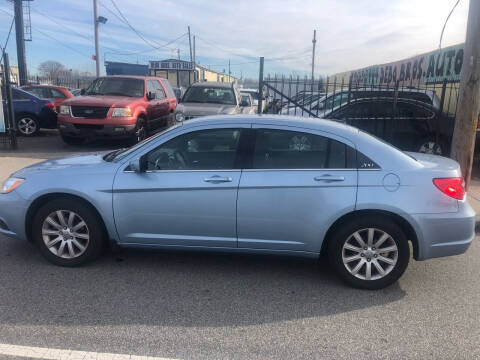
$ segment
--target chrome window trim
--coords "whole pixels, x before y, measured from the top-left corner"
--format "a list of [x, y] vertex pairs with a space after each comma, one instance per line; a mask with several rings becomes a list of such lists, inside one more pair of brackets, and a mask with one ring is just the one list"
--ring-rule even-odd
[[[196, 169], [184, 170], [147, 170], [143, 173], [173, 173], [196, 172], [239, 172], [237, 171], [246, 172], [271, 171], [304, 171], [302, 172], [311, 171], [350, 171], [354, 170], [359, 171], [381, 171], [381, 168], [375, 169], [370, 169], [348, 168], [320, 168], [316, 169], [210, 169], [200, 170]], [[124, 173], [133, 173], [136, 171], [127, 170], [123, 170]]]

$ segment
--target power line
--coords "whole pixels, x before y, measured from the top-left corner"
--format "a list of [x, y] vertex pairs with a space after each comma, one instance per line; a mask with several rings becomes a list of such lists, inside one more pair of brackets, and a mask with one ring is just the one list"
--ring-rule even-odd
[[75, 48], [70, 46], [69, 45], [42, 31], [37, 27], [36, 30], [37, 31], [41, 34], [57, 42], [67, 48], [82, 55], [91, 59], [91, 57]]
[[440, 38], [439, 43], [439, 49], [441, 49], [441, 45], [444, 32], [445, 28], [450, 17], [457, 6], [459, 4], [460, 0], [457, 0], [455, 4], [448, 15], [446, 19], [442, 29]]
[[0, 62], [2, 58], [3, 59], [4, 54], [6, 50], [11, 33], [15, 19], [13, 17], [12, 20], [9, 31], [7, 37], [5, 41], [5, 44], [2, 49], [2, 54], [0, 58]]
[[152, 47], [153, 49], [158, 50], [166, 47], [174, 41], [169, 42], [165, 44], [161, 44], [154, 40], [150, 40], [145, 37], [142, 33], [132, 26], [128, 20], [123, 14], [114, 1], [115, 0], [111, 0], [112, 5], [114, 6], [118, 13], [118, 14], [101, 2], [99, 2], [101, 6], [112, 14], [124, 24], [128, 26], [138, 37], [148, 45]]

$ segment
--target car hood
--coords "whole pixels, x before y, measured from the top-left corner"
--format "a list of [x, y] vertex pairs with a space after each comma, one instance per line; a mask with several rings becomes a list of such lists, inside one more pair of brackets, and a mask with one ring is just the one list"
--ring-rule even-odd
[[75, 168], [95, 167], [107, 163], [103, 160], [103, 156], [111, 151], [106, 151], [98, 153], [91, 153], [66, 157], [62, 158], [52, 159], [37, 163], [24, 168], [19, 170], [11, 175], [13, 176], [22, 178], [27, 176], [32, 173], [43, 171], [48, 171], [63, 170], [68, 169], [69, 171]]
[[238, 113], [238, 107], [235, 105], [210, 104], [207, 103], [182, 103], [177, 107], [177, 111], [183, 112], [185, 116], [202, 116], [222, 114], [233, 114]]
[[81, 96], [68, 99], [63, 102], [63, 105], [76, 106], [91, 106], [106, 107], [110, 107], [114, 105], [118, 107], [122, 107], [131, 105], [142, 100], [141, 98], [129, 97], [123, 96], [101, 95], [97, 95], [93, 96]]

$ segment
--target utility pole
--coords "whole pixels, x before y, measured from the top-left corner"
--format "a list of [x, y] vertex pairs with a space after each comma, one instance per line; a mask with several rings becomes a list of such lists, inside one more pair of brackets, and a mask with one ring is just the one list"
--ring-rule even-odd
[[94, 20], [94, 28], [95, 46], [95, 50], [96, 70], [96, 76], [99, 77], [100, 75], [100, 61], [99, 48], [98, 27], [99, 26], [98, 17], [97, 4], [97, 0], [93, 0]]
[[228, 80], [230, 83], [231, 79], [231, 65], [230, 60], [229, 58], [228, 67], [228, 72], [229, 78]]
[[180, 48], [177, 48], [178, 61], [179, 59], [180, 61]]
[[188, 36], [189, 40], [190, 56], [190, 62], [192, 62], [193, 61], [192, 50], [191, 35], [190, 30], [190, 26], [188, 26]]
[[316, 37], [316, 30], [314, 30], [313, 34], [313, 38], [312, 42], [313, 46], [312, 53], [312, 82], [314, 78], [314, 71], [315, 55]]
[[[17, 54], [17, 58], [19, 73], [19, 85], [22, 86], [27, 84], [27, 70], [25, 50], [24, 29], [23, 13], [23, 9], [22, 0], [14, 0], [14, 8], [15, 24], [16, 38]], [[9, 69], [6, 70], [9, 71]]]
[[467, 28], [466, 40], [464, 50], [464, 58], [462, 67], [459, 94], [454, 132], [452, 142], [451, 157], [457, 160], [460, 164], [465, 183], [467, 190], [470, 182], [475, 141], [475, 137], [480, 109], [480, 18], [478, 15], [480, 12], [480, 0], [470, 0]]
[[193, 35], [193, 64], [194, 78], [194, 82], [198, 81], [197, 80], [196, 75], [196, 42], [195, 35]]

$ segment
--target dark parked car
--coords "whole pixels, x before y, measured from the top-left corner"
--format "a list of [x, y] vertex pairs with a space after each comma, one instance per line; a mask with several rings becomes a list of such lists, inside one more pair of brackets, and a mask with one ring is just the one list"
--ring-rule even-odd
[[[16, 128], [21, 135], [28, 136], [33, 136], [42, 128], [56, 128], [57, 124], [57, 114], [55, 110], [55, 104], [50, 100], [37, 97], [27, 92], [17, 88], [12, 88], [12, 95], [15, 114]], [[4, 99], [6, 94], [2, 94]], [[3, 105], [5, 106], [5, 100]]]
[[325, 112], [324, 118], [339, 120], [376, 136], [403, 150], [445, 155], [449, 153], [454, 126], [454, 117], [444, 114], [440, 114], [434, 106], [421, 101], [399, 98], [394, 107], [394, 99], [390, 97], [378, 98], [355, 99], [347, 103]]

